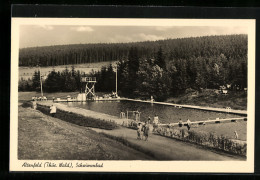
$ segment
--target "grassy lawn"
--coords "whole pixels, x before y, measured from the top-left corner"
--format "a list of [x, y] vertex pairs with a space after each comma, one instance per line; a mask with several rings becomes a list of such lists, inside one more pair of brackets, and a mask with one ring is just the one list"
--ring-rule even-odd
[[19, 105], [18, 130], [18, 159], [22, 159], [55, 160], [149, 160], [153, 158], [143, 153], [128, 147], [114, 140], [105, 137], [88, 128], [79, 126], [65, 122], [56, 118], [50, 117], [30, 108], [24, 108]]
[[[198, 126], [192, 125], [191, 130], [198, 132], [202, 132], [213, 133], [217, 135], [217, 136], [221, 136], [222, 135], [228, 137], [226, 138], [234, 139], [235, 136], [234, 131], [237, 131], [238, 135], [238, 139], [241, 140], [246, 141], [247, 139], [247, 122], [245, 121], [240, 121], [236, 122], [229, 122], [216, 124], [212, 124], [200, 125]], [[179, 128], [178, 126], [178, 129], [187, 129], [186, 125], [185, 127]]]
[[244, 92], [232, 91], [228, 91], [228, 95], [218, 94], [213, 90], [209, 89], [205, 89], [201, 91], [203, 92], [195, 92], [197, 91], [188, 92], [184, 94], [177, 97], [173, 97], [168, 99], [167, 102], [171, 102], [179, 104], [195, 105], [202, 106], [206, 106], [218, 108], [223, 108], [230, 107], [233, 109], [242, 110], [246, 110], [247, 108], [247, 94]]

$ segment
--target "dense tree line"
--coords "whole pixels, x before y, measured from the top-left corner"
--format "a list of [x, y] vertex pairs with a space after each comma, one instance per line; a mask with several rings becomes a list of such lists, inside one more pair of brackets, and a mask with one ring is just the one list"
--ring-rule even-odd
[[[130, 97], [137, 97], [148, 98], [152, 96], [159, 101], [164, 101], [167, 97], [177, 95], [184, 92], [189, 88], [198, 90], [208, 88], [215, 89], [221, 86], [229, 84], [234, 88], [242, 90], [247, 87], [247, 36], [243, 35], [234, 35], [230, 36], [220, 36], [170, 40], [152, 42], [134, 43], [129, 43], [126, 47], [131, 45], [125, 54], [123, 53], [117, 64], [118, 82], [118, 87], [119, 95]], [[86, 76], [78, 71], [76, 73], [73, 67], [70, 72], [67, 68], [62, 72], [58, 72], [52, 71], [44, 82], [44, 88], [48, 91], [80, 91], [84, 88], [80, 82], [80, 76]], [[107, 67], [102, 67], [101, 71], [89, 73], [88, 76], [94, 76], [97, 78], [96, 91], [115, 91], [115, 68], [111, 65]], [[32, 80], [21, 82], [19, 84], [19, 90], [31, 90], [29, 89], [39, 90], [39, 80], [39, 73], [35, 72]], [[143, 44], [147, 44], [146, 49], [146, 54], [141, 48]], [[153, 45], [158, 43], [158, 47]]]
[[[115, 81], [116, 77], [115, 72], [111, 64], [107, 67], [102, 67], [100, 71], [94, 72], [94, 71], [86, 75], [84, 71], [82, 74], [79, 70], [75, 71], [74, 65], [73, 67], [72, 65], [70, 70], [67, 66], [62, 72], [53, 70], [49, 73], [46, 79], [42, 79], [42, 84], [44, 92], [72, 92], [76, 91], [80, 92], [84, 92], [86, 84], [82, 83], [81, 82], [81, 77], [96, 77], [98, 83], [94, 86], [96, 91], [108, 92], [115, 91], [115, 87], [116, 85]], [[22, 79], [19, 80], [19, 84], [18, 89], [20, 91], [40, 91], [40, 80], [40, 71], [35, 71], [34, 74], [31, 79], [26, 80]]]
[[[188, 60], [185, 59], [173, 60], [166, 65], [164, 56], [161, 47], [158, 51], [155, 59], [151, 58], [150, 59], [140, 58], [135, 47], [132, 47], [130, 51], [129, 56], [126, 60], [119, 61], [117, 65], [118, 79], [118, 88], [119, 94], [128, 97], [135, 97], [150, 98], [152, 95], [156, 100], [161, 101], [165, 100], [168, 96], [174, 96], [185, 92], [185, 90], [190, 88], [198, 90], [206, 88], [217, 88], [224, 85], [229, 84], [236, 88], [242, 89], [247, 87], [247, 58], [233, 59], [227, 59], [223, 53], [218, 56], [209, 58], [195, 57]], [[115, 70], [116, 68], [110, 65], [107, 67], [102, 67], [100, 71], [87, 74], [83, 74], [78, 71], [75, 71], [73, 65], [70, 71], [68, 68], [61, 72], [53, 70], [51, 72], [43, 82], [43, 87], [45, 92], [53, 92], [62, 91], [66, 92], [71, 91], [77, 91], [81, 92], [85, 89], [84, 85], [80, 81], [81, 77], [84, 76], [96, 77], [97, 82], [95, 87], [96, 91], [108, 92], [115, 91], [116, 87], [116, 75]], [[40, 71], [35, 71], [34, 76], [28, 80], [20, 80], [19, 85], [19, 90], [22, 91], [40, 91]]]
[[[46, 79], [42, 79], [42, 85], [45, 92], [55, 92], [62, 91], [67, 92], [80, 90], [82, 89], [80, 81], [81, 74], [80, 71], [75, 71], [73, 65], [70, 71], [67, 67], [64, 71], [60, 72], [56, 72], [54, 68], [48, 75]], [[35, 71], [33, 76], [32, 79], [25, 80], [20, 78], [19, 83], [18, 90], [21, 91], [40, 91], [40, 73], [39, 71]]]
[[129, 56], [131, 47], [135, 47], [138, 52], [139, 57], [144, 58], [154, 58], [161, 47], [164, 53], [166, 63], [167, 62], [173, 59], [189, 59], [192, 57], [196, 58], [200, 57], [204, 57], [208, 58], [214, 56], [218, 56], [222, 53], [228, 58], [226, 59], [244, 57], [247, 52], [247, 35], [227, 35], [225, 36], [211, 36], [188, 38], [151, 41], [127, 43], [88, 44], [66, 45], [38, 47], [20, 49], [19, 54], [19, 66], [37, 66], [35, 65], [48, 66], [76, 64], [108, 61], [124, 60]]
[[157, 100], [164, 100], [168, 97], [177, 95], [183, 93], [189, 88], [199, 90], [208, 88], [213, 89], [217, 89], [221, 86], [227, 86], [228, 83], [233, 89], [242, 90], [247, 87], [247, 54], [241, 57], [232, 58], [228, 58], [222, 53], [218, 55], [209, 57], [195, 56], [191, 57], [188, 59], [183, 58], [177, 59], [174, 58], [167, 62], [167, 57], [161, 46], [156, 53], [154, 58], [143, 58], [138, 55], [138, 51], [132, 49], [134, 54], [130, 53], [128, 58], [124, 61], [119, 61], [118, 66], [119, 84], [118, 88], [122, 95], [128, 96], [148, 98], [152, 95]]

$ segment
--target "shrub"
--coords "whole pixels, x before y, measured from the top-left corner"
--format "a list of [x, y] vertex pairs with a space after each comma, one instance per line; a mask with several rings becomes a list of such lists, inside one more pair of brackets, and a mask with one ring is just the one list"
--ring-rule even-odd
[[[115, 129], [117, 126], [118, 125], [114, 122], [106, 121], [99, 119], [92, 118], [90, 117], [86, 117], [78, 114], [57, 109], [55, 116], [55, 117], [67, 122], [69, 122], [80, 126], [98, 128], [110, 130]], [[41, 105], [37, 105], [37, 110], [38, 110], [47, 115], [50, 115], [50, 111], [49, 107]]]
[[32, 107], [32, 102], [31, 101], [27, 101], [23, 103], [22, 106], [23, 107], [25, 108]]
[[170, 130], [171, 134], [170, 137], [167, 133], [165, 128], [161, 127], [157, 129], [157, 133], [160, 135], [178, 139], [185, 141], [190, 142], [208, 147], [214, 148], [217, 149], [236, 154], [246, 156], [247, 149], [247, 145], [246, 143], [242, 143], [238, 141], [230, 139], [222, 135], [223, 136], [217, 136], [216, 134], [203, 132], [199, 132], [191, 130], [189, 131], [186, 129], [180, 129], [174, 128]]

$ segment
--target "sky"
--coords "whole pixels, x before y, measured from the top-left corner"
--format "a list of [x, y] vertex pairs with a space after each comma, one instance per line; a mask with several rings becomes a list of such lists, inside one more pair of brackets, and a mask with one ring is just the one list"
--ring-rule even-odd
[[247, 34], [247, 27], [243, 26], [230, 26], [226, 27], [222, 26], [158, 26], [86, 26], [56, 25], [20, 25], [19, 48], [59, 45], [72, 44], [102, 43], [115, 43], [145, 41], [150, 41], [166, 39], [172, 39], [188, 37], [208, 36], [213, 35], [243, 34]]

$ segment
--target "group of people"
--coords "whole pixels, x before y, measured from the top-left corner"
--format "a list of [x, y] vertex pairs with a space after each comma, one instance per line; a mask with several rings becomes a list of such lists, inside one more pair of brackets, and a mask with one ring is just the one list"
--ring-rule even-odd
[[137, 128], [138, 128], [137, 131], [137, 139], [139, 140], [143, 139], [143, 136], [145, 141], [149, 140], [148, 139], [149, 133], [149, 125], [147, 121], [146, 120], [145, 124], [143, 124], [140, 122], [138, 123]]
[[[191, 126], [191, 122], [188, 118], [186, 122], [187, 126], [187, 129], [190, 130]], [[178, 123], [179, 127], [182, 127], [183, 125], [183, 123], [181, 119], [180, 119]]]
[[[137, 126], [137, 139], [139, 140], [143, 139], [143, 136], [145, 141], [149, 140], [148, 139], [149, 133], [151, 123], [151, 119], [149, 116], [147, 120], [144, 124], [140, 122], [139, 122]], [[154, 119], [152, 123], [153, 127], [153, 133], [158, 128], [159, 120], [159, 118], [157, 114], [156, 116], [155, 114]], [[191, 126], [191, 122], [188, 118], [186, 124], [188, 130], [190, 130]], [[180, 119], [178, 123], [179, 127], [182, 127], [184, 124], [181, 119]]]
[[38, 97], [34, 96], [33, 98], [32, 96], [32, 101], [38, 101], [47, 100], [47, 97], [43, 96], [44, 97]]
[[[146, 124], [144, 124], [140, 122], [138, 123], [137, 128], [137, 138], [138, 140], [142, 140], [144, 138], [145, 141], [148, 141], [149, 134], [151, 122], [151, 118], [149, 116], [147, 120], [145, 123]], [[158, 129], [159, 118], [156, 114], [154, 118], [152, 125], [153, 123], [153, 132], [157, 127]]]

